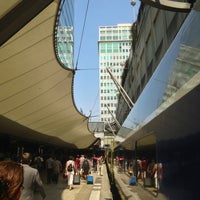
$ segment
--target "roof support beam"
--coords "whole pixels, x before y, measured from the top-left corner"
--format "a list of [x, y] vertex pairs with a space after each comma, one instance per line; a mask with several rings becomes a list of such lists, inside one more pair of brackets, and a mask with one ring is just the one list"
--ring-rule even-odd
[[124, 99], [128, 106], [130, 110], [131, 110], [134, 105], [134, 104], [124, 89], [118, 82], [114, 76], [113, 75], [110, 69], [107, 67], [106, 69], [110, 75], [111, 77], [111, 78], [115, 84], [118, 90]]
[[119, 128], [121, 128], [121, 126], [117, 119], [116, 118], [110, 110], [107, 104], [106, 106], [109, 112], [112, 116], [116, 123]]

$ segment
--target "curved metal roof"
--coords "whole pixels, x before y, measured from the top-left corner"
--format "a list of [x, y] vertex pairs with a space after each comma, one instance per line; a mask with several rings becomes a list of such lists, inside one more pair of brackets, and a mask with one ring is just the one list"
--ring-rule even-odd
[[71, 70], [66, 70], [58, 63], [54, 49], [54, 28], [60, 0], [34, 1], [22, 1], [12, 0], [10, 1], [1, 1], [0, 4], [0, 45], [0, 116], [0, 132], [6, 134], [13, 134], [25, 138], [32, 139], [53, 144], [78, 148], [85, 148], [91, 145], [96, 139], [88, 129], [88, 118], [80, 114], [75, 107], [73, 97], [73, 84], [74, 72]]

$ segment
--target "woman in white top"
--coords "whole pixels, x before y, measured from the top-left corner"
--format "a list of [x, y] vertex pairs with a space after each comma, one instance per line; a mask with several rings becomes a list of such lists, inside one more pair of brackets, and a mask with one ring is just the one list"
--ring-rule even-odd
[[73, 182], [73, 178], [75, 171], [75, 165], [74, 158], [71, 156], [70, 156], [68, 161], [66, 163], [66, 171], [68, 178], [68, 187], [70, 191], [72, 188]]

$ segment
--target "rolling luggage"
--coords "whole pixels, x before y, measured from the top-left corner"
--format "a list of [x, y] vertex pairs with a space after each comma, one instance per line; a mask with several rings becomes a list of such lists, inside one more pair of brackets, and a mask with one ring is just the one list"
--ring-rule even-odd
[[88, 175], [87, 178], [87, 184], [93, 184], [93, 176], [92, 175]]
[[135, 176], [131, 176], [130, 179], [130, 180], [129, 184], [132, 185], [136, 185], [137, 181], [136, 182], [136, 177]]
[[76, 174], [74, 174], [73, 179], [73, 184], [76, 185], [80, 185], [80, 175]]
[[148, 177], [143, 179], [143, 183], [144, 187], [152, 187], [152, 178]]

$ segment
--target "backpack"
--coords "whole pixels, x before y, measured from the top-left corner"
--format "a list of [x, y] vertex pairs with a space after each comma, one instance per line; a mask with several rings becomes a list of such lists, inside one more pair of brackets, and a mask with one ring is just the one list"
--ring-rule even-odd
[[89, 163], [87, 159], [86, 158], [83, 162], [83, 165], [82, 165], [84, 169], [89, 169]]
[[68, 166], [67, 171], [70, 172], [73, 170], [73, 167], [71, 162]]

